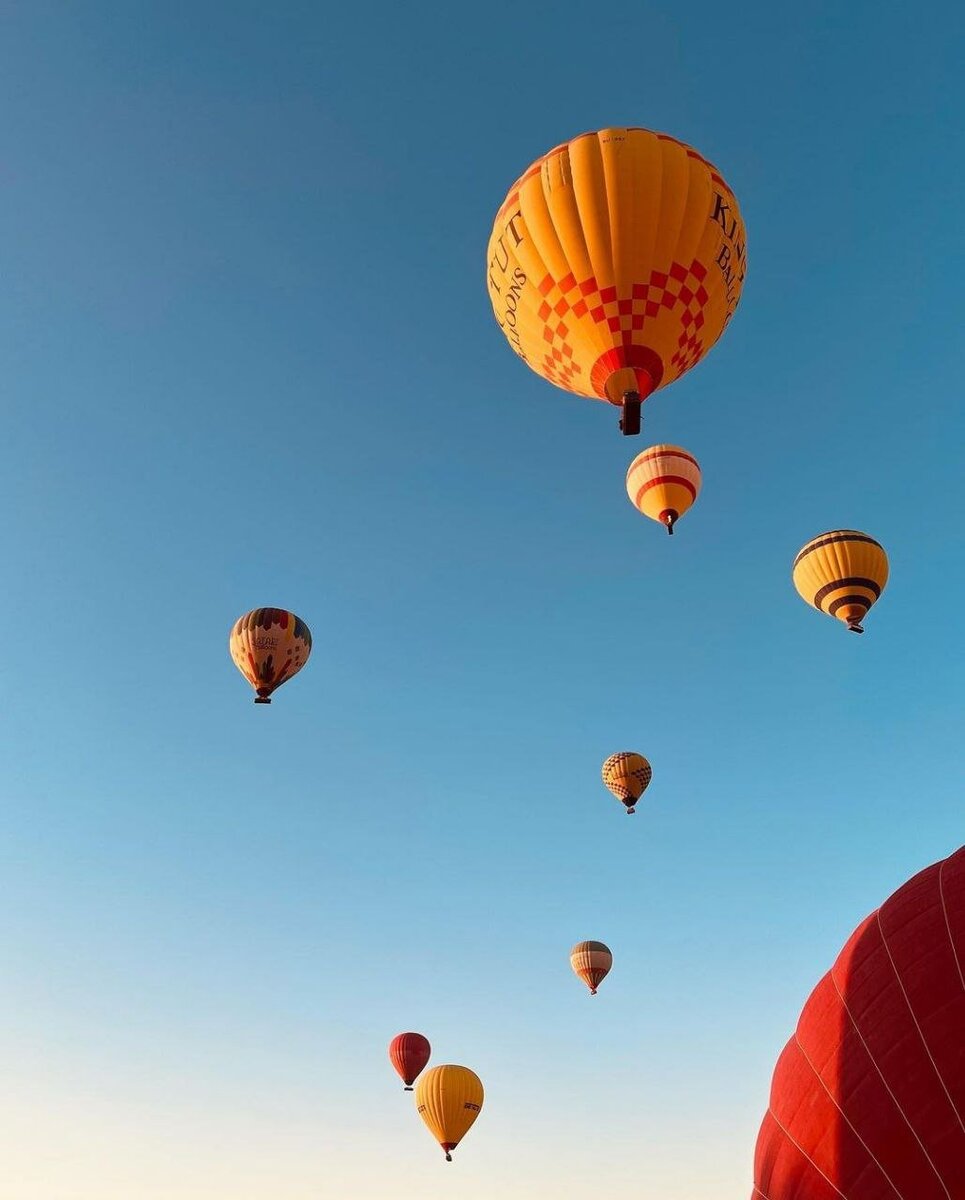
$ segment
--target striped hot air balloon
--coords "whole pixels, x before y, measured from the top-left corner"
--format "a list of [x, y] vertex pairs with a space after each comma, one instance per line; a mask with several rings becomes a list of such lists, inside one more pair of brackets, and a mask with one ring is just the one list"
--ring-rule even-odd
[[650, 784], [652, 776], [652, 769], [647, 759], [636, 752], [618, 752], [606, 759], [602, 768], [602, 780], [607, 789], [626, 806], [629, 815], [635, 812], [635, 804]]
[[229, 636], [229, 649], [235, 665], [257, 692], [255, 703], [269, 705], [271, 693], [305, 666], [311, 652], [312, 638], [307, 625], [291, 612], [277, 608], [258, 608], [247, 613], [236, 621]]
[[769, 1103], [756, 1144], [752, 1200], [962, 1200], [965, 1193], [965, 847], [910, 879], [855, 929], [831, 968], [814, 989], [774, 1070]]
[[672, 383], [703, 358], [719, 338], [739, 305], [746, 269], [746, 230], [734, 195], [716, 167], [691, 147], [669, 135], [631, 126], [586, 133], [558, 146], [533, 163], [511, 188], [497, 214], [487, 251], [487, 284], [496, 321], [516, 355], [550, 383], [578, 395], [602, 399], [623, 408], [623, 433], [639, 433], [641, 403], [653, 392]]
[[574, 946], [570, 954], [570, 964], [575, 974], [588, 986], [591, 995], [596, 995], [598, 986], [610, 971], [613, 962], [612, 953], [606, 945], [598, 941], [583, 941]]
[[669, 534], [673, 534], [675, 521], [689, 509], [698, 496], [701, 485], [701, 472], [696, 459], [681, 447], [663, 444], [646, 449], [634, 459], [628, 470], [626, 480], [627, 493], [634, 506], [646, 516], [665, 525]]
[[852, 632], [863, 633], [861, 621], [880, 596], [888, 580], [889, 568], [887, 556], [881, 545], [869, 535], [855, 530], [842, 529], [825, 532], [812, 539], [798, 552], [792, 567], [793, 584], [805, 602], [845, 623]]
[[422, 1034], [407, 1031], [396, 1036], [389, 1045], [389, 1058], [392, 1065], [403, 1081], [405, 1091], [412, 1091], [412, 1084], [422, 1071], [428, 1062], [431, 1051], [430, 1043]]
[[451, 1161], [451, 1153], [470, 1129], [482, 1108], [484, 1097], [483, 1085], [477, 1075], [467, 1067], [447, 1064], [431, 1068], [421, 1077], [416, 1089], [415, 1099], [417, 1110], [429, 1130], [445, 1152], [446, 1161]]

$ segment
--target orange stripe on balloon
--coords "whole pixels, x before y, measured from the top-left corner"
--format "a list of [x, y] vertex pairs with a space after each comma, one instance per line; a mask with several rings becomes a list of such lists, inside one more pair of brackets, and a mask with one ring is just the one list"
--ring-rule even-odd
[[670, 483], [680, 485], [686, 488], [690, 493], [692, 498], [696, 500], [696, 491], [691, 481], [681, 476], [673, 475], [663, 475], [652, 478], [645, 483], [637, 490], [636, 497], [637, 505], [644, 493], [653, 487], [662, 484]]

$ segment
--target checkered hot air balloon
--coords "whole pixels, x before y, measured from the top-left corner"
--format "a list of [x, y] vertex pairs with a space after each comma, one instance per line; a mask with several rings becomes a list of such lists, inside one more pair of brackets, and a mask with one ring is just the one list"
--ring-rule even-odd
[[738, 306], [746, 271], [746, 232], [737, 201], [716, 167], [687, 145], [670, 136], [640, 128], [622, 127], [587, 133], [557, 147], [532, 164], [514, 184], [496, 216], [487, 252], [487, 282], [495, 318], [514, 351], [536, 372], [562, 389], [623, 407], [623, 433], [639, 433], [641, 402], [691, 369], [717, 341]]
[[256, 691], [255, 704], [271, 704], [271, 694], [305, 665], [311, 652], [312, 638], [307, 625], [291, 612], [276, 608], [258, 608], [247, 613], [236, 621], [229, 635], [229, 649], [235, 665]]
[[603, 783], [609, 791], [626, 806], [628, 814], [634, 814], [635, 804], [649, 785], [652, 777], [652, 769], [647, 759], [636, 752], [618, 752], [605, 760], [601, 771]]

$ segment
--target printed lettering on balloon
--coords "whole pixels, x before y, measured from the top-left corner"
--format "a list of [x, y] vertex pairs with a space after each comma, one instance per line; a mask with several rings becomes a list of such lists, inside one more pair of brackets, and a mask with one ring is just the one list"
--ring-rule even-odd
[[499, 237], [493, 245], [493, 253], [488, 265], [488, 278], [491, 287], [499, 299], [494, 298], [494, 311], [497, 323], [505, 333], [518, 356], [527, 361], [517, 330], [519, 300], [527, 280], [526, 274], [519, 266], [515, 266], [510, 275], [510, 249], [519, 246], [524, 239], [517, 224], [521, 221], [521, 211], [517, 209], [509, 219]]
[[715, 201], [711, 219], [720, 226], [723, 231], [726, 242], [722, 244], [715, 260], [723, 278], [726, 290], [727, 314], [725, 320], [725, 324], [729, 321], [736, 309], [746, 272], [746, 249], [743, 230], [738, 218], [731, 210], [728, 200], [719, 192], [715, 191], [714, 197]]

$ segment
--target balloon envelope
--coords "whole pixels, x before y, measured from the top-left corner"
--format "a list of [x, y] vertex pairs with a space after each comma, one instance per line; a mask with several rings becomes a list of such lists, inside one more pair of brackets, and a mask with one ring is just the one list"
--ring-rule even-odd
[[612, 953], [606, 945], [597, 941], [583, 941], [574, 946], [570, 954], [570, 963], [574, 972], [588, 987], [592, 995], [596, 995], [598, 986], [609, 972], [612, 966]]
[[753, 1200], [947, 1200], [965, 1195], [965, 1026], [965, 852], [964, 848], [909, 880], [855, 930], [832, 967], [811, 994], [774, 1071], [768, 1108], [756, 1146]]
[[407, 1090], [411, 1090], [411, 1085], [427, 1064], [431, 1051], [430, 1043], [423, 1035], [413, 1032], [400, 1033], [389, 1044], [389, 1057], [393, 1066], [403, 1081]]
[[675, 522], [691, 507], [699, 494], [701, 483], [701, 472], [696, 459], [685, 450], [673, 445], [663, 444], [648, 448], [634, 459], [627, 472], [626, 485], [629, 499], [641, 513], [665, 525], [672, 535]]
[[256, 703], [269, 703], [272, 692], [298, 672], [307, 661], [311, 651], [312, 639], [307, 625], [291, 612], [276, 608], [258, 608], [247, 613], [236, 621], [229, 636], [229, 649], [235, 665], [256, 691]]
[[476, 1119], [482, 1107], [484, 1096], [482, 1083], [473, 1071], [463, 1066], [447, 1064], [429, 1069], [418, 1082], [415, 1097], [416, 1107], [425, 1124], [445, 1152], [447, 1161], [451, 1161], [451, 1152], [463, 1138]]
[[842, 621], [854, 632], [863, 633], [861, 621], [883, 591], [888, 579], [889, 570], [887, 555], [879, 543], [869, 535], [855, 530], [832, 530], [818, 535], [804, 546], [793, 561], [792, 574], [794, 585], [805, 602]]
[[622, 127], [587, 133], [557, 147], [532, 164], [511, 188], [497, 214], [488, 247], [487, 283], [496, 320], [516, 354], [546, 380], [571, 392], [621, 405], [628, 390], [644, 398], [655, 389], [667, 386], [696, 364], [717, 341], [739, 303], [746, 269], [746, 233], [736, 200], [717, 168], [689, 146], [667, 135], [640, 128]]
[[647, 759], [635, 752], [618, 752], [605, 760], [602, 769], [602, 780], [607, 789], [626, 806], [628, 813], [634, 813], [634, 805], [649, 785], [652, 777], [652, 769]]

